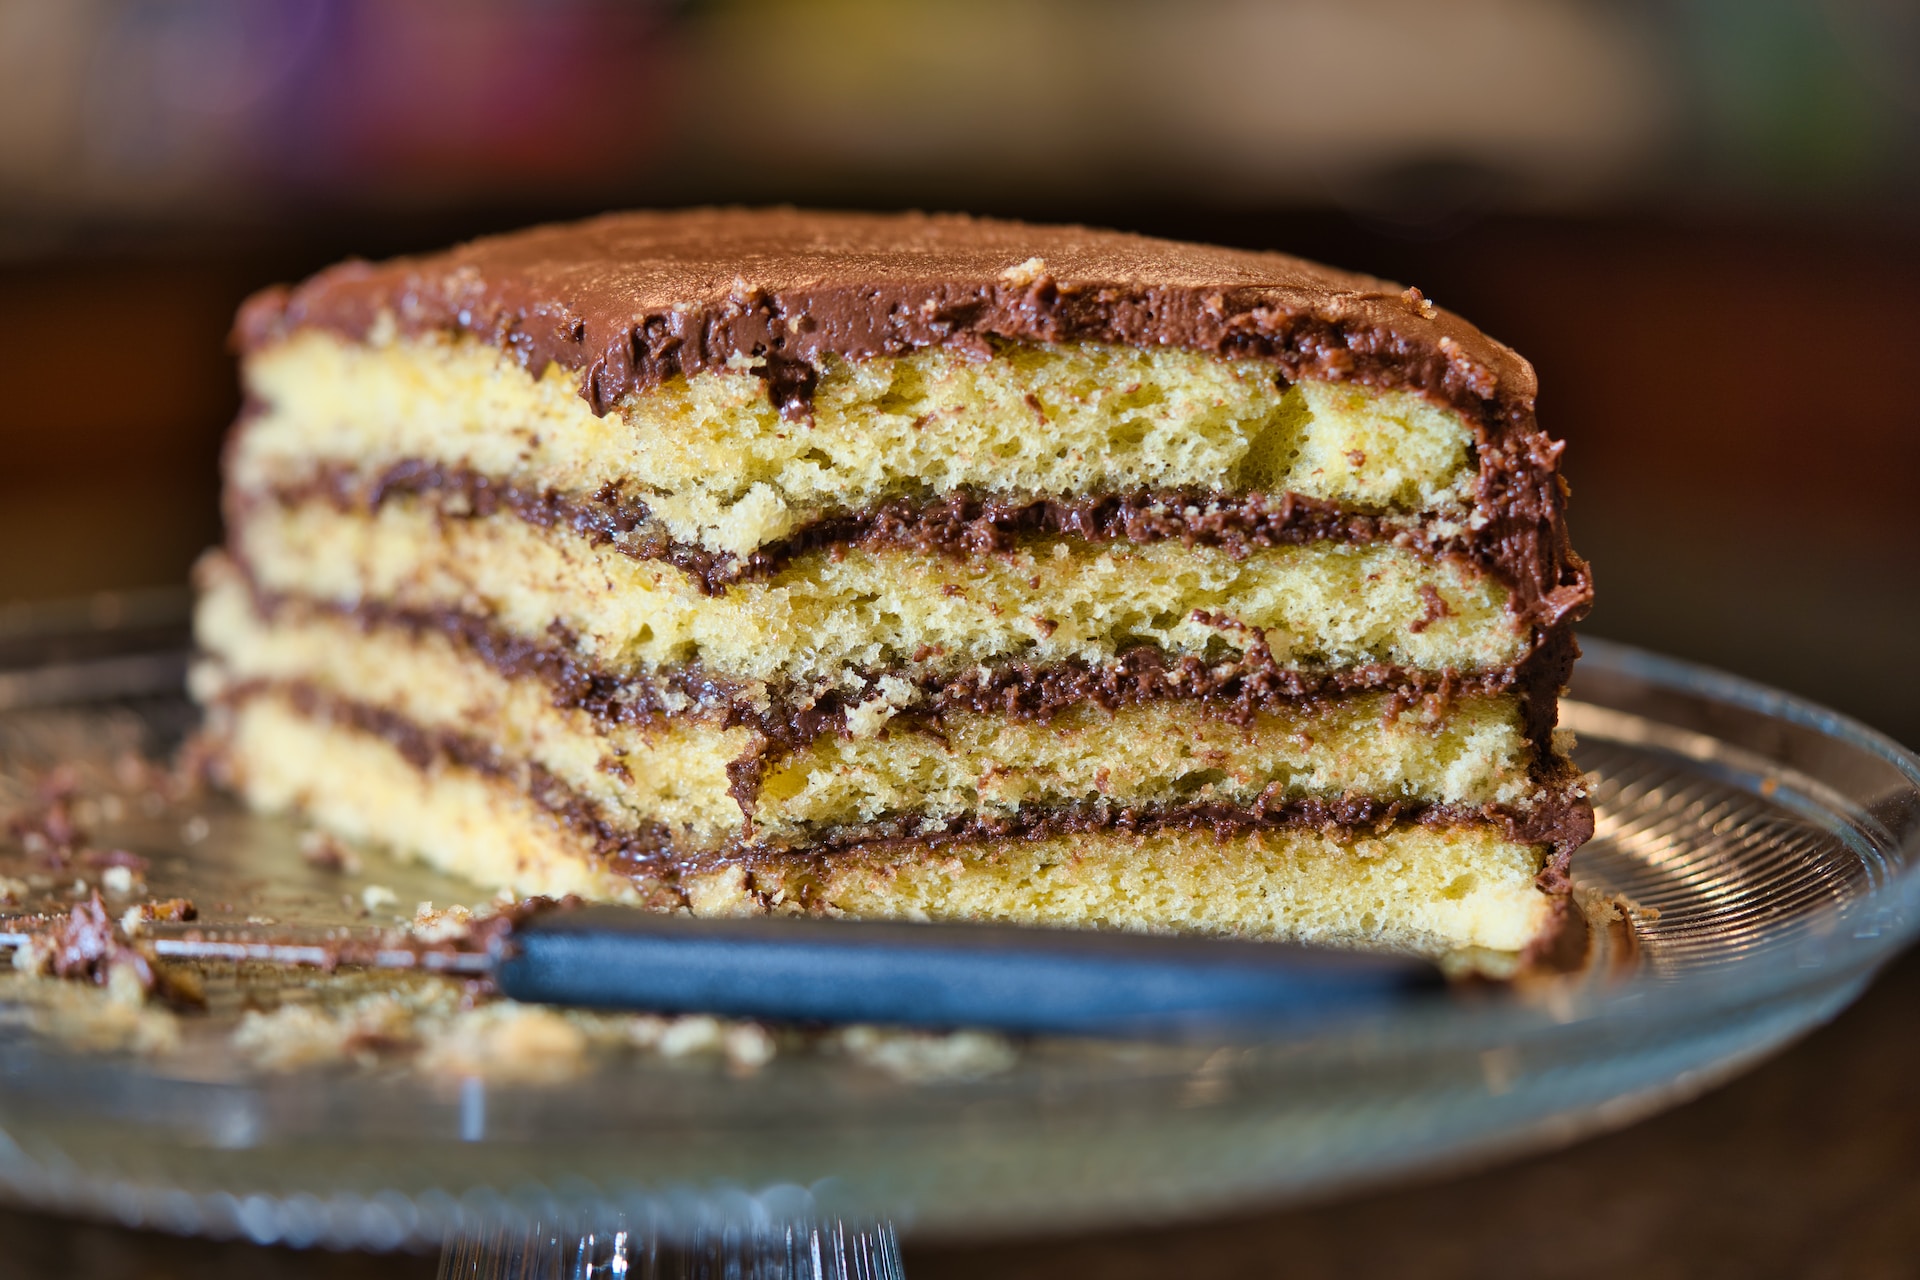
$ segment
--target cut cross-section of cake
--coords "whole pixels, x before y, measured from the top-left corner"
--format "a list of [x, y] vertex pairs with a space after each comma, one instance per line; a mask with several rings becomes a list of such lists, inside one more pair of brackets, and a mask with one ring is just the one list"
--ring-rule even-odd
[[630, 900], [698, 913], [805, 912], [1203, 931], [1401, 949], [1499, 968], [1544, 949], [1567, 919], [1567, 858], [1592, 829], [1590, 806], [1553, 726], [1590, 580], [1566, 538], [1558, 446], [1536, 428], [1531, 367], [1413, 290], [1291, 259], [1092, 231], [946, 217], [710, 210], [619, 215], [475, 242], [438, 256], [343, 265], [249, 301], [238, 322], [248, 405], [226, 453], [227, 547], [201, 564], [197, 690], [232, 781], [256, 808], [297, 810], [343, 836], [390, 843], [489, 886]]

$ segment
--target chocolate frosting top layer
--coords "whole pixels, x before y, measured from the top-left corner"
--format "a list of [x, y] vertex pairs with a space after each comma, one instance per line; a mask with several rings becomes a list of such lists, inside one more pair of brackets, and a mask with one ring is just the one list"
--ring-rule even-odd
[[1537, 383], [1528, 363], [1466, 322], [1397, 285], [1282, 255], [1194, 245], [1073, 226], [1044, 227], [955, 215], [870, 215], [732, 208], [615, 214], [473, 241], [443, 253], [376, 264], [349, 260], [293, 288], [272, 288], [252, 298], [238, 317], [237, 342], [250, 350], [306, 325], [362, 337], [385, 312], [406, 331], [460, 330], [510, 348], [536, 370], [551, 361], [581, 373], [583, 394], [601, 414], [623, 395], [672, 376], [719, 367], [736, 355], [765, 357], [772, 390], [784, 409], [803, 412], [813, 364], [824, 353], [859, 359], [939, 344], [983, 348], [989, 340], [1114, 342], [1271, 359], [1287, 377], [1358, 381], [1424, 391], [1486, 425], [1531, 418]]

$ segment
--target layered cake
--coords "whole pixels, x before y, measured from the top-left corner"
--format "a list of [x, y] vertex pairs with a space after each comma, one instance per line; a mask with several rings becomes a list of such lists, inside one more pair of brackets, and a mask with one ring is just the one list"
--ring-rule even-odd
[[196, 690], [233, 783], [250, 804], [411, 852], [490, 887], [627, 900], [702, 914], [772, 912], [998, 920], [1287, 938], [1510, 963], [1542, 948], [1566, 918], [1568, 856], [1591, 831], [1591, 811], [1553, 726], [1590, 580], [1566, 538], [1558, 445], [1536, 428], [1532, 368], [1416, 291], [1281, 256], [969, 218], [710, 210], [625, 214], [478, 241], [436, 256], [342, 265], [250, 300], [236, 325], [248, 402], [226, 452], [227, 546], [200, 566]]

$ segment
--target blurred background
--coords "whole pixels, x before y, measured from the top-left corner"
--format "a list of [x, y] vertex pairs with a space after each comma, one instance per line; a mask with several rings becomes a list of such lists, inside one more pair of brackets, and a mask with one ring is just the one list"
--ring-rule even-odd
[[1568, 441], [1575, 541], [1597, 566], [1599, 601], [1588, 630], [1704, 660], [1831, 702], [1910, 742], [1920, 742], [1920, 689], [1911, 655], [1920, 617], [1920, 168], [1920, 6], [1904, 0], [928, 0], [283, 0], [0, 0], [0, 612], [30, 601], [181, 583], [197, 550], [215, 540], [218, 443], [238, 404], [226, 327], [247, 292], [339, 259], [433, 248], [475, 234], [622, 206], [781, 201], [852, 208], [937, 208], [1087, 223], [1301, 254], [1413, 284], [1531, 357], [1541, 371], [1541, 421]]

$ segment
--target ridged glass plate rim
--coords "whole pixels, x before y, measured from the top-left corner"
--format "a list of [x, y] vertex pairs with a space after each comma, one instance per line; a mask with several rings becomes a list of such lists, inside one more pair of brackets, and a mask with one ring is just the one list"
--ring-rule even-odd
[[[627, 1173], [594, 1144], [549, 1151], [525, 1137], [565, 1100], [514, 1088], [459, 1089], [352, 1078], [167, 1081], [126, 1060], [75, 1057], [9, 1036], [0, 1045], [0, 1183], [20, 1199], [136, 1223], [302, 1244], [389, 1247], [497, 1221], [615, 1213], [665, 1232], [722, 1224], [891, 1215], [934, 1232], [1030, 1230], [1169, 1217], [1246, 1201], [1288, 1198], [1541, 1145], [1628, 1120], [1711, 1084], [1837, 1011], [1914, 935], [1920, 888], [1920, 759], [1884, 735], [1803, 698], [1687, 662], [1588, 637], [1565, 719], [1599, 741], [1623, 741], [1801, 816], [1849, 846], [1866, 871], [1863, 890], [1803, 915], [1789, 937], [1767, 935], [1707, 980], [1604, 968], [1529, 991], [1340, 1025], [1334, 1033], [1252, 1044], [1134, 1047], [1052, 1046], [1009, 1080], [908, 1087], [887, 1098], [814, 1098], [821, 1109], [785, 1130], [723, 1082], [692, 1136], [711, 1149], [666, 1178]], [[271, 1130], [276, 1116], [390, 1117], [417, 1105], [443, 1141], [420, 1153], [347, 1131], [338, 1150]], [[31, 1081], [34, 1096], [123, 1103], [113, 1154], [59, 1111], [22, 1117], [6, 1100]], [[0, 709], [84, 698], [87, 658], [38, 685], [32, 668], [0, 672]], [[1056, 1126], [1059, 1145], [977, 1121], [1009, 1103], [1014, 1121]], [[105, 694], [139, 694], [139, 654], [117, 654]], [[1851, 794], [1833, 775], [1847, 763], [1874, 771], [1873, 794]], [[147, 668], [162, 686], [179, 675], [179, 653], [151, 652]], [[94, 610], [97, 617], [138, 616], [149, 632], [166, 610], [145, 601], [139, 611]], [[36, 628], [9, 617], [1, 636], [17, 654]], [[195, 1113], [183, 1126], [155, 1125], [156, 1114], [179, 1105]], [[670, 1136], [674, 1126], [620, 1129], [619, 1134]], [[1143, 1159], [1157, 1155], [1169, 1166], [1157, 1181]], [[476, 1106], [492, 1126], [469, 1132]], [[1728, 739], [1736, 729], [1774, 745]]]

